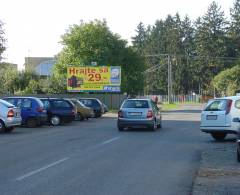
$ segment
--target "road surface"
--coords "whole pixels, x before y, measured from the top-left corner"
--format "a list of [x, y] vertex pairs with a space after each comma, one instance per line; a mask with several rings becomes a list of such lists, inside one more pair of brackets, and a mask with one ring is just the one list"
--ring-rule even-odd
[[167, 112], [163, 114], [163, 128], [155, 132], [152, 132], [142, 129], [133, 130], [124, 132], [118, 132], [116, 125], [116, 116], [109, 114], [103, 118], [80, 122], [76, 121], [70, 124], [58, 127], [52, 127], [46, 126], [34, 129], [28, 128], [18, 128], [10, 134], [0, 134], [0, 195], [31, 195], [50, 195], [54, 194], [59, 195], [77, 195], [81, 194], [86, 195], [157, 195], [161, 194], [166, 195], [171, 194], [173, 195], [190, 194], [194, 178], [198, 169], [201, 151], [206, 147], [213, 142], [211, 137], [200, 132], [199, 127], [200, 111], [200, 107], [196, 106], [187, 106], [182, 110]]

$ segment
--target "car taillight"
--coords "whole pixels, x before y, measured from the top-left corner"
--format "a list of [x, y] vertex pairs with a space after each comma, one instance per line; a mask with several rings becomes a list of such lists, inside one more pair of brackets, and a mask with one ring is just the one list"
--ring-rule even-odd
[[229, 114], [231, 109], [232, 104], [232, 100], [228, 100], [227, 103], [226, 114]]
[[120, 110], [118, 113], [118, 118], [123, 118], [123, 112]]
[[149, 110], [147, 114], [147, 118], [152, 118], [153, 116], [153, 111], [151, 110]]
[[9, 110], [7, 116], [8, 117], [14, 117], [14, 111], [13, 110]]
[[37, 112], [41, 113], [41, 111], [42, 113], [44, 109], [42, 107], [38, 107], [37, 110]]
[[75, 115], [77, 113], [75, 109], [72, 109], [72, 114]]

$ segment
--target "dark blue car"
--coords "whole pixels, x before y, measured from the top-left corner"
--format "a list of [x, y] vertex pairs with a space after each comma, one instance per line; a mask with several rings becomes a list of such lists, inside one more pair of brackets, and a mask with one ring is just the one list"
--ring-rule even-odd
[[46, 123], [47, 119], [47, 115], [46, 108], [45, 110], [43, 104], [40, 100], [40, 99], [33, 97], [5, 97], [7, 98], [2, 98], [17, 107], [21, 108], [22, 125], [26, 125], [28, 127], [33, 127], [40, 126]]
[[69, 101], [64, 99], [54, 98], [41, 98], [42, 103], [43, 101], [44, 107], [47, 110], [48, 120], [49, 123], [55, 126], [60, 125], [60, 124], [65, 122], [66, 123], [73, 121], [75, 119], [77, 111], [76, 112], [76, 107], [74, 106], [72, 102]]

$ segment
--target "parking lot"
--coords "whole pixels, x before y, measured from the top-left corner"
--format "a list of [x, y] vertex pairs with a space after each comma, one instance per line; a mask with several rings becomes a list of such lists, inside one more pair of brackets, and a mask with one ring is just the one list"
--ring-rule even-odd
[[154, 132], [143, 129], [137, 129], [123, 132], [119, 132], [117, 128], [117, 114], [106, 114], [101, 118], [94, 118], [87, 121], [75, 121], [69, 124], [61, 126], [45, 126], [38, 128], [17, 128], [10, 134], [0, 134], [0, 153], [1, 157], [0, 166], [0, 194], [113, 194], [190, 194], [194, 179], [199, 166], [201, 150], [216, 143], [211, 137], [202, 133], [199, 129], [200, 111], [200, 106], [188, 106], [180, 110], [163, 113], [163, 128]]

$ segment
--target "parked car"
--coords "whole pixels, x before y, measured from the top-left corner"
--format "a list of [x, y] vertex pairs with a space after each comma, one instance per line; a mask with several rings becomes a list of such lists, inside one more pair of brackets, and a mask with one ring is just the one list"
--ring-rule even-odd
[[102, 103], [99, 99], [95, 98], [80, 98], [79, 101], [83, 103], [86, 106], [92, 108], [94, 113], [94, 117], [101, 117], [104, 112], [104, 109]]
[[44, 107], [47, 111], [48, 121], [49, 123], [55, 126], [59, 125], [62, 123], [68, 123], [74, 120], [75, 118], [76, 112], [76, 108], [73, 103], [65, 99], [55, 98], [40, 98], [43, 103]]
[[107, 105], [103, 103], [102, 104], [104, 112], [105, 113], [107, 113], [109, 110]]
[[16, 126], [20, 126], [22, 121], [21, 114], [21, 113], [20, 109], [16, 107], [12, 104], [11, 104], [4, 100], [0, 99], [0, 132], [11, 132]]
[[239, 130], [240, 126], [240, 97], [238, 96], [233, 96], [231, 97], [227, 97], [211, 99], [207, 104], [203, 110], [201, 114], [201, 124], [200, 128], [202, 132], [209, 133], [210, 133], [213, 138], [217, 140], [223, 140], [227, 135], [228, 134], [237, 134]]
[[82, 120], [86, 119], [88, 120], [90, 118], [94, 117], [94, 114], [93, 109], [90, 108], [85, 106], [83, 103], [76, 99], [67, 99], [69, 100], [76, 106], [77, 110], [77, 112], [76, 119], [81, 121]]
[[5, 97], [7, 98], [2, 98], [12, 104], [21, 109], [22, 125], [26, 125], [31, 128], [33, 127], [40, 126], [46, 123], [47, 119], [47, 113], [43, 106], [43, 105], [39, 98], [31, 97]]
[[154, 131], [155, 130], [162, 127], [162, 120], [161, 113], [159, 109], [155, 103], [150, 99], [128, 99], [123, 102], [123, 103], [118, 113], [118, 119], [117, 123], [118, 129], [119, 131], [123, 131], [125, 127], [146, 127]]
[[240, 134], [238, 131], [237, 143], [236, 141], [237, 145], [237, 159], [239, 163], [240, 161]]

